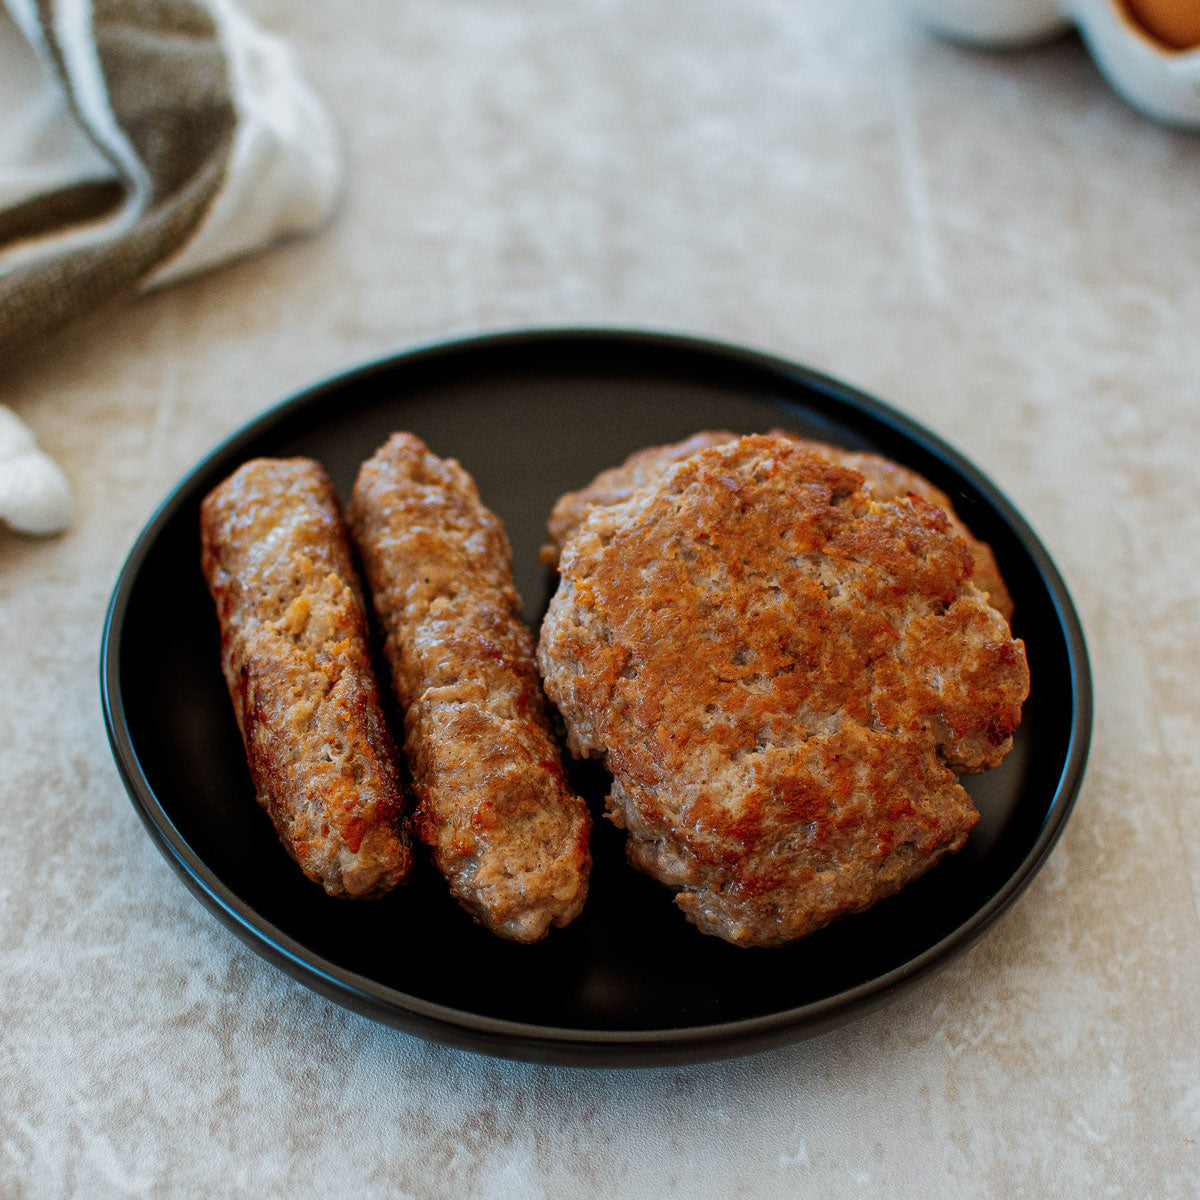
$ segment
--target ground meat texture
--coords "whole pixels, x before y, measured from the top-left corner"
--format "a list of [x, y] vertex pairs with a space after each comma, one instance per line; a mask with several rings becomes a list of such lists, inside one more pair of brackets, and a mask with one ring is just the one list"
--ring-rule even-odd
[[534, 659], [533, 637], [523, 622], [511, 575], [511, 550], [500, 520], [482, 505], [473, 481], [455, 461], [438, 459], [413, 435], [396, 433], [361, 469], [348, 512], [384, 633], [395, 693], [404, 714], [405, 748], [418, 800], [414, 825], [461, 904], [491, 931], [517, 941], [530, 942], [573, 919], [584, 905], [588, 879], [590, 819], [585, 803], [565, 787], [558, 747], [550, 731]]
[[860, 475], [784, 436], [752, 436], [700, 449], [634, 491], [620, 504], [592, 507], [562, 548], [559, 585], [544, 622], [538, 652], [547, 692], [564, 716], [573, 753], [603, 758], [613, 777], [608, 803], [611, 819], [629, 831], [628, 856], [635, 865], [677, 890], [676, 903], [701, 930], [745, 946], [784, 944], [889, 895], [964, 843], [979, 815], [955, 775], [996, 765], [1009, 749], [1029, 683], [1023, 645], [971, 580], [974, 559], [942, 508], [913, 493], [886, 502], [873, 495]]
[[726, 431], [702, 431], [681, 442], [645, 448], [633, 453], [620, 465], [600, 473], [583, 490], [563, 494], [556, 503], [547, 524], [548, 542], [541, 548], [540, 559], [548, 567], [556, 566], [563, 545], [593, 507], [616, 504], [626, 500], [639, 487], [661, 477], [669, 467], [702, 449], [736, 440], [739, 435]]
[[308, 459], [259, 459], [246, 463], [207, 496], [201, 508], [202, 568], [216, 605], [221, 628], [222, 665], [245, 746], [258, 801], [270, 817], [282, 843], [307, 876], [333, 896], [374, 897], [389, 891], [407, 875], [411, 865], [410, 846], [401, 826], [403, 799], [394, 746], [380, 708], [378, 687], [371, 666], [361, 594], [336, 493], [322, 467]]
[[972, 554], [972, 583], [985, 594], [990, 604], [1008, 621], [1012, 620], [1014, 608], [1013, 601], [1001, 575], [991, 547], [974, 536], [959, 517], [949, 497], [923, 476], [880, 455], [843, 451], [821, 443], [803, 443], [832, 456], [838, 463], [862, 474], [868, 491], [879, 500], [897, 500], [909, 495], [916, 495], [941, 508], [947, 514], [951, 529], [965, 541]]
[[[563, 544], [593, 506], [621, 503], [637, 488], [661, 476], [667, 469], [702, 449], [738, 440], [736, 434], [726, 431], [702, 431], [683, 441], [636, 451], [621, 465], [598, 474], [584, 490], [564, 494], [556, 503], [547, 525], [548, 541], [541, 550], [541, 560], [549, 567], [556, 565]], [[954, 530], [969, 545], [974, 561], [972, 580], [1007, 621], [1012, 619], [1013, 603], [990, 547], [975, 537], [958, 516], [949, 497], [920, 474], [879, 455], [846, 451], [830, 444], [800, 438], [777, 429], [771, 433], [792, 438], [799, 445], [861, 473], [868, 489], [880, 500], [897, 499], [913, 493], [944, 509]]]

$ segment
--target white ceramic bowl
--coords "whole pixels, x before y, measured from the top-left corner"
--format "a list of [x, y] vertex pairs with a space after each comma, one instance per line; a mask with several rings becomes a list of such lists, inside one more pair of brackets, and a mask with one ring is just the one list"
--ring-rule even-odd
[[1129, 103], [1153, 119], [1188, 128], [1200, 129], [1200, 48], [1177, 50], [1159, 41], [1131, 17], [1120, 0], [901, 0], [902, 4], [921, 21], [943, 35], [975, 45], [1004, 49], [1035, 43], [1060, 33], [1074, 23], [1109, 82]]

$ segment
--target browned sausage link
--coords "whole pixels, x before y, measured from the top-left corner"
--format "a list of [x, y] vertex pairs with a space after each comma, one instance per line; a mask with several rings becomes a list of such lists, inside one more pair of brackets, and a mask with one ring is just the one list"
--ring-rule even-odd
[[322, 467], [308, 459], [257, 459], [245, 464], [206, 497], [201, 513], [203, 571], [217, 608], [222, 634], [222, 665], [246, 748], [257, 799], [272, 820], [282, 843], [307, 876], [334, 896], [370, 897], [384, 894], [404, 878], [411, 865], [411, 850], [400, 825], [403, 799], [393, 744], [380, 709], [378, 688], [370, 662], [362, 600], [336, 493]]
[[348, 513], [383, 629], [396, 693], [405, 714], [406, 751], [419, 802], [414, 825], [462, 905], [491, 931], [518, 941], [532, 941], [577, 916], [586, 897], [590, 819], [585, 804], [564, 786], [558, 748], [549, 731], [530, 633], [523, 623], [511, 573], [511, 551], [500, 520], [482, 505], [473, 482], [457, 462], [438, 459], [414, 435], [396, 434], [361, 468]]

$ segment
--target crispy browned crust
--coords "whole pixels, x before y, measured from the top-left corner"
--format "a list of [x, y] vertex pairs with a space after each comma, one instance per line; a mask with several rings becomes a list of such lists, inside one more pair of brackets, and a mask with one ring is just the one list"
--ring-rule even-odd
[[[547, 525], [548, 541], [541, 549], [541, 560], [550, 568], [556, 565], [562, 546], [592, 507], [620, 503], [629, 497], [635, 489], [660, 476], [674, 464], [707, 447], [729, 443], [739, 436], [727, 431], [702, 431], [681, 442], [643, 449], [629, 456], [622, 465], [600, 473], [583, 490], [564, 494], [555, 505]], [[958, 516], [949, 497], [920, 474], [879, 455], [846, 451], [830, 444], [799, 438], [782, 430], [773, 430], [771, 434], [793, 438], [798, 444], [862, 474], [871, 491], [880, 499], [898, 499], [908, 494], [916, 494], [947, 511], [953, 529], [966, 541], [974, 557], [973, 583], [988, 595], [991, 604], [1010, 622], [1014, 606], [990, 547], [972, 534]]]
[[838, 463], [862, 474], [871, 492], [880, 500], [902, 499], [905, 495], [916, 495], [943, 509], [949, 518], [951, 528], [967, 543], [973, 558], [972, 582], [987, 596], [989, 603], [1010, 623], [1014, 610], [1013, 601], [1001, 575], [991, 547], [974, 536], [959, 517], [949, 497], [923, 476], [880, 455], [842, 451], [822, 443], [810, 443], [821, 452], [833, 456]]
[[624, 501], [639, 487], [661, 476], [669, 467], [702, 449], [736, 440], [739, 435], [726, 431], [702, 431], [678, 443], [650, 447], [634, 452], [620, 465], [600, 473], [582, 490], [563, 494], [556, 503], [547, 524], [548, 542], [541, 548], [540, 559], [548, 567], [556, 567], [562, 547], [571, 534], [582, 523], [591, 507], [616, 504]]
[[559, 751], [550, 731], [533, 657], [533, 639], [521, 618], [511, 572], [511, 551], [500, 520], [480, 502], [474, 483], [456, 461], [436, 458], [416, 436], [395, 434], [360, 470], [348, 513], [386, 639], [396, 695], [405, 714], [405, 748], [419, 801], [413, 825], [463, 906], [491, 931], [518, 941], [533, 941], [576, 917], [587, 895], [590, 819], [585, 803], [565, 787]]
[[319, 464], [306, 459], [259, 459], [246, 463], [207, 496], [201, 508], [202, 568], [216, 605], [222, 633], [222, 665], [245, 746], [258, 801], [271, 818], [282, 843], [307, 876], [333, 896], [375, 897], [393, 888], [409, 871], [412, 853], [400, 824], [403, 800], [393, 745], [380, 709], [378, 689], [371, 666], [361, 597], [335, 490]]
[[559, 586], [542, 628], [538, 654], [547, 692], [563, 714], [574, 754], [601, 756], [613, 775], [609, 814], [628, 831], [631, 862], [678, 890], [676, 902], [701, 929], [743, 945], [775, 945], [804, 936], [841, 915], [868, 907], [962, 846], [978, 815], [954, 774], [996, 765], [1008, 750], [1029, 685], [1024, 648], [970, 580], [974, 560], [942, 509], [915, 494], [884, 502], [867, 490], [861, 476], [783, 436], [754, 436], [709, 447], [687, 457], [616, 505], [593, 507], [562, 549]]

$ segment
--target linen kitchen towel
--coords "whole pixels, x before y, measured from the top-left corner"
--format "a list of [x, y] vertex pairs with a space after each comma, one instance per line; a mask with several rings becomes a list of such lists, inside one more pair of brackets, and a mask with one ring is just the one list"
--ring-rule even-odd
[[[260, 30], [228, 0], [5, 0], [0, 15], [0, 363], [20, 348], [115, 296], [158, 286], [247, 253], [281, 236], [309, 231], [327, 219], [340, 187], [340, 163], [332, 124], [281, 40]], [[0, 454], [0, 496], [4, 496], [6, 459]]]

